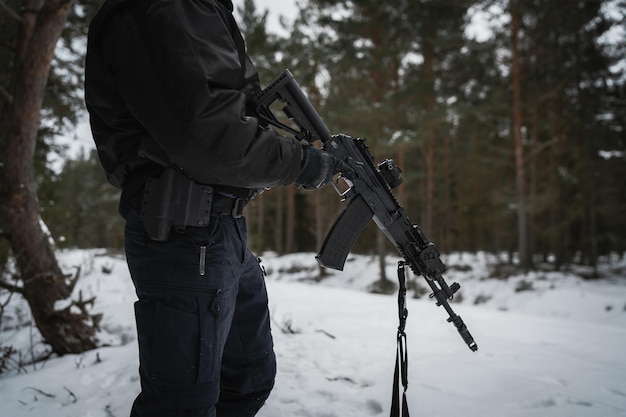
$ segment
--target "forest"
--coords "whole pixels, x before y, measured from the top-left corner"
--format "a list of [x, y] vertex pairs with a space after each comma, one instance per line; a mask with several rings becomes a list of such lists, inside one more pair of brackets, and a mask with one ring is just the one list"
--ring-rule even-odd
[[[391, 3], [374, 0], [310, 0], [298, 2], [299, 12], [295, 19], [283, 19], [280, 32], [269, 28], [268, 12], [248, 0], [237, 3], [237, 17], [263, 86], [288, 67], [333, 132], [364, 138], [377, 161], [392, 157], [403, 172], [404, 183], [393, 191], [412, 219], [441, 252], [489, 252], [520, 269], [550, 268], [556, 270], [579, 264], [595, 267], [606, 255], [626, 252], [626, 78], [626, 2], [622, 0], [399, 0]], [[107, 184], [95, 151], [70, 156], [58, 136], [73, 136], [85, 112], [82, 92], [84, 52], [89, 21], [103, 1], [0, 0], [0, 235], [0, 265], [15, 255], [19, 277], [3, 277], [3, 287], [30, 294], [27, 276], [45, 273], [53, 277], [51, 286], [61, 299], [74, 284], [54, 266], [54, 248], [106, 248], [123, 251], [123, 221], [117, 213], [118, 190]], [[316, 252], [343, 205], [333, 186], [312, 193], [289, 186], [263, 192], [246, 207], [252, 250], [273, 253]], [[360, 237], [353, 251], [383, 255], [394, 252], [373, 224]], [[89, 300], [75, 301], [84, 317]], [[52, 154], [63, 160], [61, 167], [50, 164]], [[53, 249], [48, 243], [48, 232], [54, 241]]]

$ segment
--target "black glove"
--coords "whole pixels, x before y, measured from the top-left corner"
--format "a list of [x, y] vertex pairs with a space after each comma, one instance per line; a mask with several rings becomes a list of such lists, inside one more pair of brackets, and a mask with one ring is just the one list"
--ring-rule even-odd
[[325, 184], [331, 181], [333, 176], [336, 172], [340, 161], [334, 156], [325, 151], [316, 148], [311, 146], [305, 145], [303, 148], [302, 169], [298, 177], [294, 181], [297, 186], [310, 190], [318, 189]]

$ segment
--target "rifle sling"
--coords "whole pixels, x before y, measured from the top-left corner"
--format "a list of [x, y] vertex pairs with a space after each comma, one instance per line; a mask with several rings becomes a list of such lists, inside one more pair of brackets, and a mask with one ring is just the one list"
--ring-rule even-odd
[[[404, 330], [408, 313], [406, 306], [406, 294], [407, 290], [406, 286], [405, 265], [404, 261], [398, 262], [398, 279], [399, 283], [398, 300], [398, 305], [399, 323], [397, 335], [397, 347], [393, 386], [392, 391], [392, 400], [391, 404], [390, 417], [409, 417], [409, 413], [406, 394], [408, 386], [408, 356], [406, 335]], [[400, 383], [402, 383], [403, 389], [401, 397], [402, 406], [400, 411]]]

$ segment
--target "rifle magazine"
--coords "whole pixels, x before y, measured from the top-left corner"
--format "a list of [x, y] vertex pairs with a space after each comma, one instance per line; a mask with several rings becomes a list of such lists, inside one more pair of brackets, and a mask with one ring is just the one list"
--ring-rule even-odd
[[356, 240], [366, 226], [372, 218], [373, 214], [367, 202], [360, 196], [356, 196], [350, 200], [347, 206], [341, 213], [329, 231], [316, 258], [322, 266], [338, 270], [343, 270], [347, 257], [351, 250]]

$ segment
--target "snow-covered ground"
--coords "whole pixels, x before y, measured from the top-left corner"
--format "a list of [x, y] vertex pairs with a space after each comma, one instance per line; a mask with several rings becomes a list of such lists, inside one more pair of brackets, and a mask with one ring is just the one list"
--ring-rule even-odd
[[[446, 317], [445, 311], [426, 296], [408, 299], [409, 407], [413, 416], [523, 417], [626, 417], [626, 264], [622, 260], [604, 268], [602, 280], [584, 280], [570, 273], [535, 273], [500, 279], [487, 279], [489, 258], [483, 255], [456, 254], [443, 259], [450, 268], [446, 278], [449, 284], [458, 281], [462, 287], [453, 308], [464, 320], [478, 344], [478, 353], [470, 352]], [[396, 296], [372, 294], [365, 290], [378, 276], [378, 261], [368, 256], [351, 256], [343, 272], [335, 272], [318, 283], [314, 254], [298, 254], [281, 257], [269, 253], [261, 257], [266, 268], [279, 370], [275, 388], [259, 417], [355, 417], [388, 416], [396, 345], [397, 307]], [[16, 360], [27, 362], [31, 356], [45, 349], [35, 328], [19, 324], [28, 322], [28, 308], [14, 295], [4, 310], [0, 346], [19, 349], [6, 364], [10, 369], [0, 375], [0, 417], [127, 417], [130, 405], [138, 391], [137, 354], [133, 313], [134, 291], [123, 259], [94, 251], [65, 251], [59, 256], [68, 272], [82, 264], [82, 277], [79, 284], [84, 296], [97, 295], [95, 310], [104, 313], [102, 341], [110, 345], [79, 355], [71, 355], [17, 368]], [[388, 259], [388, 278], [396, 281], [396, 258]], [[5, 304], [8, 295], [1, 293], [0, 303]]]

